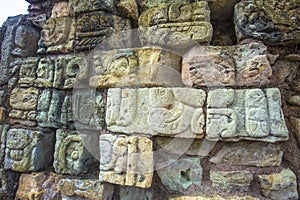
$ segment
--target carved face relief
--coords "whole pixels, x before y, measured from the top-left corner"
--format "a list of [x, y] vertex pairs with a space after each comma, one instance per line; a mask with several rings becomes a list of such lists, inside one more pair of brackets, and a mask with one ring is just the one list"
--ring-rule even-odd
[[15, 161], [20, 161], [27, 155], [24, 155], [24, 151], [28, 151], [31, 145], [32, 139], [29, 134], [30, 134], [30, 132], [26, 130], [18, 131], [9, 130], [7, 134], [7, 141], [6, 145], [7, 149], [6, 152], [8, 157], [11, 159]]
[[20, 88], [15, 88], [12, 92], [10, 98], [10, 104], [12, 108], [19, 110], [24, 110], [22, 111], [30, 110], [34, 110], [36, 109], [39, 92], [36, 88], [26, 88], [28, 89]]

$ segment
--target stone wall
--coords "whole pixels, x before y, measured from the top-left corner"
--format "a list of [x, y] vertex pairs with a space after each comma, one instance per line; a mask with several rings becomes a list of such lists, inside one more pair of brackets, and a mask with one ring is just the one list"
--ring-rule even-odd
[[166, 200], [235, 199], [299, 199], [300, 157], [300, 48], [300, 2], [296, 0], [271, 1], [249, 0], [212, 1], [168, 0], [68, 0], [26, 0], [30, 3], [28, 15], [10, 16], [0, 29], [1, 58], [0, 69], [0, 131], [1, 137], [0, 160], [0, 199], [65, 199]]

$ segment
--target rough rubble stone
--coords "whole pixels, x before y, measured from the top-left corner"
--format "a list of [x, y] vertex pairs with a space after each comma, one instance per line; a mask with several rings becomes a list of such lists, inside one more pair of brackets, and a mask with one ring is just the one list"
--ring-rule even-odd
[[300, 107], [300, 95], [293, 95], [295, 96], [291, 96], [291, 97], [287, 99], [288, 103], [289, 103], [296, 106]]
[[226, 89], [218, 89], [209, 91], [207, 103], [207, 119], [206, 130], [207, 134], [206, 139], [216, 141], [220, 140], [227, 141], [250, 140], [272, 142], [288, 140], [288, 131], [281, 108], [281, 95], [279, 89], [275, 88], [270, 88], [268, 89], [246, 89], [242, 90]]
[[259, 179], [261, 188], [262, 195], [269, 199], [275, 200], [282, 199], [298, 199], [297, 185], [296, 176], [290, 169], [283, 169], [281, 173], [275, 174], [263, 175], [259, 175]]
[[176, 160], [170, 160], [169, 163], [171, 164], [164, 168], [160, 169], [158, 169], [157, 173], [161, 180], [162, 184], [170, 190], [177, 191], [184, 193], [190, 192], [193, 194], [199, 194], [199, 192], [201, 188], [202, 182], [202, 178], [203, 170], [200, 163], [200, 158], [184, 158]]
[[62, 199], [65, 200], [76, 200], [81, 199], [98, 200], [103, 199], [108, 200], [112, 200], [113, 192], [114, 194], [114, 189], [113, 185], [105, 184], [101, 184], [99, 181], [91, 179], [82, 180], [76, 179], [61, 179], [58, 184], [59, 190], [62, 194]]
[[124, 49], [108, 51], [99, 51], [93, 52], [93, 67], [96, 73], [90, 80], [90, 85], [99, 88], [132, 86], [131, 87], [137, 86], [141, 87], [158, 86], [167, 86], [171, 87], [178, 86], [178, 87], [183, 86], [180, 73], [181, 69], [181, 56], [170, 51], [159, 48], [151, 48], [148, 47], [144, 48]]
[[235, 5], [235, 15], [234, 20], [235, 20], [237, 36], [239, 40], [246, 38], [252, 38], [260, 40], [274, 44], [283, 43], [288, 43], [299, 42], [300, 40], [299, 27], [300, 29], [300, 14], [299, 1], [283, 0], [279, 2], [275, 0], [266, 1], [256, 0], [244, 0]]
[[299, 142], [299, 143], [298, 143], [300, 147], [300, 119], [300, 118], [292, 117], [290, 117], [290, 121], [292, 125], [294, 128], [294, 132]]
[[54, 138], [54, 134], [50, 133], [45, 133], [38, 131], [34, 131], [23, 129], [11, 129], [7, 132], [6, 139], [6, 148], [5, 153], [4, 168], [19, 172], [25, 172], [36, 171], [48, 166], [49, 163], [52, 162], [52, 158]]
[[190, 47], [193, 44], [197, 43], [197, 42], [206, 44], [211, 41], [213, 28], [210, 22], [210, 11], [207, 2], [203, 1], [198, 2], [194, 3], [187, 4], [189, 3], [180, 2], [168, 4], [160, 4], [153, 7], [143, 12], [139, 18], [139, 22], [138, 22], [140, 34], [140, 38], [143, 45], [150, 45], [148, 44], [163, 46], [168, 48], [181, 49]]
[[154, 200], [154, 193], [153, 189], [142, 189], [134, 187], [121, 187], [120, 190], [120, 200]]
[[250, 196], [234, 196], [222, 197], [218, 195], [214, 195], [216, 196], [185, 196], [173, 198], [168, 199], [171, 200], [259, 200], [259, 198], [257, 198]]
[[0, 199], [10, 200], [15, 198], [15, 195], [18, 188], [18, 183], [20, 175], [19, 173], [13, 172], [8, 170], [0, 169]]
[[106, 113], [106, 121], [108, 129], [115, 132], [128, 133], [132, 134], [137, 132], [146, 134], [188, 138], [202, 138], [203, 136], [204, 116], [202, 107], [206, 97], [204, 90], [199, 90], [187, 88], [159, 88], [131, 89], [108, 89], [108, 95]]
[[235, 166], [250, 166], [263, 167], [276, 166], [280, 166], [281, 164], [283, 153], [280, 149], [280, 146], [276, 144], [268, 144], [260, 142], [237, 142], [239, 143], [227, 144], [214, 156], [209, 161], [216, 164], [223, 164]]
[[191, 87], [208, 86], [248, 86], [267, 85], [272, 74], [272, 69], [267, 57], [267, 47], [260, 43], [249, 43], [251, 44], [232, 46], [196, 46], [183, 55], [182, 74], [182, 79], [184, 84]]
[[105, 182], [122, 185], [129, 186], [134, 186], [142, 188], [147, 188], [151, 187], [154, 168], [153, 152], [152, 147], [152, 141], [148, 138], [136, 136], [112, 135], [100, 135], [100, 173], [99, 177], [101, 182]]
[[18, 191], [17, 191], [16, 195], [16, 199], [28, 200], [30, 199], [34, 200], [49, 199], [61, 199], [61, 197], [60, 193], [58, 189], [58, 182], [63, 177], [54, 173], [50, 173], [40, 172], [41, 173], [37, 173], [27, 174], [23, 173], [20, 178]]
[[253, 180], [253, 176], [250, 172], [246, 171], [215, 171], [211, 170], [210, 173], [210, 178], [212, 181], [212, 185], [214, 188], [223, 190], [228, 192], [235, 191], [248, 191], [251, 181]]

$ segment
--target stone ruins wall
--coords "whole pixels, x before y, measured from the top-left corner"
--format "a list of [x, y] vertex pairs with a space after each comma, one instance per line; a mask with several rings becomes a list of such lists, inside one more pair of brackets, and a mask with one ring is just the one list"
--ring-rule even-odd
[[143, 200], [258, 199], [299, 199], [300, 157], [300, 4], [299, 0], [266, 1], [256, 0], [203, 1], [181, 0], [27, 0], [30, 4], [29, 14], [10, 17], [0, 29], [1, 54], [0, 73], [0, 131], [1, 137], [0, 160], [0, 199], [41, 199]]

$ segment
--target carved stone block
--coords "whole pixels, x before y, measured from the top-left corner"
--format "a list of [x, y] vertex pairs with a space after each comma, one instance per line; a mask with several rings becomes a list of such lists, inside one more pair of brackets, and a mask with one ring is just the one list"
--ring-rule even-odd
[[108, 200], [112, 200], [113, 198], [114, 189], [113, 185], [107, 184], [101, 184], [99, 181], [90, 179], [83, 180], [75, 179], [61, 179], [58, 185], [60, 191], [62, 194], [62, 198], [66, 200], [74, 200], [81, 199], [98, 200], [103, 199]]
[[154, 167], [153, 152], [152, 146], [152, 142], [149, 138], [135, 136], [113, 135], [100, 135], [100, 173], [99, 177], [101, 182], [107, 182], [115, 184], [130, 186], [134, 186], [143, 188], [147, 188], [151, 187]]
[[116, 15], [115, 15], [101, 11], [94, 12], [82, 14], [76, 17], [76, 50], [80, 51], [85, 50], [89, 50], [97, 46], [98, 44], [106, 42], [106, 40], [109, 41], [114, 48], [128, 46], [132, 43], [130, 37], [125, 37], [121, 39], [120, 38], [116, 39], [109, 38], [115, 34], [118, 34], [126, 30], [130, 30], [131, 27], [129, 19], [124, 19]]
[[13, 199], [15, 198], [15, 194], [18, 188], [18, 182], [20, 175], [19, 173], [14, 172], [2, 169], [0, 169], [0, 199], [7, 200]]
[[187, 88], [146, 88], [144, 89], [109, 89], [108, 94], [106, 117], [106, 121], [108, 129], [115, 132], [132, 133], [136, 133], [136, 132], [154, 135], [156, 135], [191, 138], [202, 138], [203, 136], [204, 116], [202, 107], [206, 97], [205, 91]]
[[51, 18], [68, 17], [70, 13], [69, 7], [69, 3], [67, 2], [59, 2], [54, 4], [52, 9]]
[[55, 66], [54, 65], [54, 61], [48, 57], [44, 58], [41, 58], [38, 63], [38, 66], [36, 72], [36, 79], [34, 85], [37, 87], [48, 88], [53, 87], [54, 73]]
[[300, 28], [300, 20], [299, 11], [300, 13], [299, 1], [283, 0], [279, 2], [275, 0], [265, 1], [256, 0], [252, 1], [247, 0], [243, 0], [235, 6], [235, 21], [237, 36], [238, 39], [241, 40], [245, 38], [252, 38], [275, 44], [282, 43], [291, 43], [300, 41], [299, 26]]
[[249, 188], [250, 184], [253, 179], [253, 175], [250, 172], [246, 171], [212, 171], [214, 170], [210, 171], [210, 177], [212, 181], [212, 186], [216, 188], [230, 192], [235, 191], [247, 191]]
[[36, 111], [38, 99], [39, 91], [35, 88], [32, 87], [28, 88], [15, 88], [12, 92], [10, 96], [10, 105], [12, 109], [9, 114], [9, 116], [11, 119], [11, 123], [18, 123], [29, 126], [35, 126], [36, 124], [36, 117], [37, 113]]
[[112, 0], [70, 0], [69, 2], [70, 12], [71, 10], [71, 15], [74, 16], [81, 13], [85, 13], [95, 11], [104, 10], [108, 11], [112, 11], [114, 7], [114, 1]]
[[279, 89], [275, 88], [270, 88], [268, 89], [249, 89], [245, 90], [219, 89], [209, 91], [207, 103], [208, 107], [207, 112], [207, 121], [206, 128], [207, 134], [206, 139], [215, 141], [220, 140], [227, 141], [250, 140], [272, 142], [288, 140], [288, 133], [281, 107], [281, 95]]
[[250, 166], [263, 167], [276, 166], [280, 166], [281, 164], [283, 153], [280, 148], [277, 144], [268, 144], [260, 142], [239, 142], [228, 145], [225, 145], [217, 154], [210, 159], [210, 162], [217, 164], [224, 164], [236, 166]]
[[200, 158], [182, 158], [184, 159], [172, 160], [169, 161], [170, 165], [157, 171], [160, 178], [164, 186], [171, 190], [176, 191], [178, 191], [184, 193], [189, 193], [194, 195], [199, 194], [201, 188], [202, 182], [202, 178], [203, 170], [200, 163]]
[[11, 77], [18, 69], [14, 68], [14, 65], [10, 65], [16, 60], [14, 59], [19, 58], [31, 56], [35, 56], [38, 47], [39, 31], [34, 27], [32, 25], [27, 19], [25, 15], [21, 15], [14, 17], [10, 17], [3, 25], [6, 29], [2, 44], [1, 53], [0, 77], [0, 83], [4, 83], [8, 81]]
[[34, 200], [47, 199], [59, 199], [62, 197], [61, 196], [58, 189], [58, 183], [61, 178], [62, 180], [62, 176], [54, 173], [50, 173], [40, 172], [42, 173], [37, 173], [27, 174], [23, 173], [20, 178], [19, 182], [19, 186], [18, 190], [16, 194], [16, 199], [30, 199]]
[[34, 131], [22, 129], [10, 129], [7, 133], [6, 143], [6, 147], [4, 165], [5, 169], [11, 169], [14, 171], [22, 172], [35, 171], [47, 166], [52, 160], [51, 158], [52, 156], [54, 139], [54, 135], [50, 133], [43, 133], [39, 131]]
[[93, 68], [95, 68], [96, 75], [90, 78], [90, 85], [99, 88], [115, 87], [134, 86], [168, 86], [172, 87], [177, 86], [182, 86], [180, 73], [181, 69], [181, 57], [173, 52], [164, 50], [160, 48], [136, 48], [132, 49], [127, 49], [107, 51], [106, 52], [100, 51], [93, 52]]
[[56, 131], [56, 140], [53, 167], [54, 165], [55, 172], [62, 174], [70, 174], [75, 175], [88, 172], [88, 171], [92, 165], [94, 160], [91, 154], [87, 150], [80, 135], [79, 136], [77, 131], [69, 132], [64, 131], [60, 129]]
[[34, 82], [36, 78], [36, 73], [38, 62], [38, 58], [36, 57], [28, 57], [22, 64], [21, 69], [20, 67], [19, 80], [19, 85], [22, 87], [29, 87], [34, 86]]
[[297, 190], [297, 179], [295, 174], [289, 169], [283, 169], [281, 173], [265, 175], [259, 175], [259, 179], [261, 188], [262, 195], [269, 199], [275, 200], [280, 199], [298, 199], [299, 196]]
[[203, 1], [198, 2], [189, 4], [187, 3], [180, 2], [169, 4], [161, 4], [153, 7], [143, 12], [140, 17], [138, 22], [140, 34], [140, 38], [143, 45], [149, 44], [158, 45], [166, 47], [178, 49], [187, 48], [194, 44], [198, 42], [207, 44], [211, 41], [213, 28], [210, 22], [210, 11], [207, 2]]
[[272, 74], [272, 69], [267, 57], [267, 48], [265, 45], [258, 43], [251, 43], [246, 45], [230, 46], [223, 47], [221, 46], [199, 46], [192, 49], [183, 56], [182, 73], [182, 79], [185, 85], [193, 87], [204, 86], [250, 86], [265, 85], [269, 83], [269, 80]]
[[67, 53], [72, 52], [74, 47], [75, 31], [75, 20], [69, 17], [58, 17], [56, 18], [52, 18], [48, 19], [47, 23], [43, 26], [43, 29], [41, 33], [41, 38], [39, 42], [39, 48], [38, 53], [42, 54], [49, 53]]

